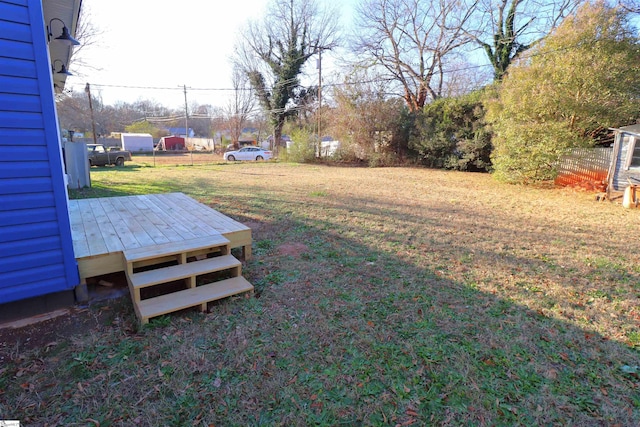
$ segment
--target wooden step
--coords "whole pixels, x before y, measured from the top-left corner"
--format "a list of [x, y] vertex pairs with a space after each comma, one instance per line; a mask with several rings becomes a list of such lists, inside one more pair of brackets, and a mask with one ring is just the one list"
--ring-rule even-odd
[[196, 306], [233, 295], [253, 290], [253, 286], [242, 276], [238, 276], [209, 284], [200, 286], [161, 296], [144, 300], [138, 303], [138, 311], [142, 324], [147, 323], [150, 318]]
[[134, 289], [138, 289], [163, 283], [167, 283], [200, 275], [234, 268], [238, 269], [238, 276], [241, 262], [231, 255], [224, 255], [218, 257], [210, 258], [198, 261], [161, 268], [132, 274], [128, 276], [131, 285]]
[[129, 263], [138, 262], [155, 258], [181, 254], [208, 248], [220, 247], [229, 245], [230, 241], [221, 235], [213, 235], [179, 242], [175, 242], [125, 250], [123, 253], [125, 260]]

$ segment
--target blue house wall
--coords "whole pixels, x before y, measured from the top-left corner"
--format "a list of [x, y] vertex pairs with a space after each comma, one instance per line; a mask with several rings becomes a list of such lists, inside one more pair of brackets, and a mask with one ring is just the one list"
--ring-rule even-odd
[[41, 0], [0, 0], [0, 304], [70, 290], [80, 283], [73, 250], [54, 95]]

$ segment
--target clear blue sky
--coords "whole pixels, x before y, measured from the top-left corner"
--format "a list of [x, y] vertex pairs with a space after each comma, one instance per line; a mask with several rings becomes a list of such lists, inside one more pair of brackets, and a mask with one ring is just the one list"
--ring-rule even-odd
[[[94, 26], [101, 31], [101, 36], [95, 45], [87, 46], [83, 54], [83, 61], [91, 65], [77, 70], [77, 75], [67, 79], [67, 88], [82, 91], [86, 82], [92, 83], [92, 93], [101, 95], [105, 103], [111, 104], [119, 100], [131, 102], [139, 98], [154, 99], [171, 108], [179, 108], [184, 105], [184, 96], [179, 86], [187, 84], [189, 103], [196, 101], [202, 104], [222, 105], [230, 92], [224, 91], [199, 91], [195, 88], [225, 89], [231, 87], [230, 59], [238, 33], [249, 20], [259, 18], [267, 7], [268, 0], [232, 0], [227, 2], [192, 0], [83, 0], [82, 5], [89, 13]], [[342, 9], [342, 22], [348, 27], [354, 1], [319, 0], [335, 3]], [[139, 87], [159, 87], [176, 88], [176, 90], [156, 90], [135, 88], [105, 87], [100, 85]], [[323, 71], [331, 72], [331, 61], [323, 55]]]

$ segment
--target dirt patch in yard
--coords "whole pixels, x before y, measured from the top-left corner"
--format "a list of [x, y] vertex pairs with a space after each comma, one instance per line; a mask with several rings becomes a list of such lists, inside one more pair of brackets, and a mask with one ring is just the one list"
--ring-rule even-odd
[[308, 251], [307, 245], [300, 243], [289, 243], [278, 246], [277, 251], [278, 255], [289, 256], [295, 256], [293, 257], [299, 256], [303, 253]]
[[[24, 319], [20, 322], [15, 322], [0, 329], [0, 365], [6, 356], [12, 353], [16, 355], [29, 350], [40, 348], [45, 348], [62, 339], [68, 339], [76, 335], [82, 335], [100, 326], [108, 315], [108, 308], [101, 309], [73, 307], [31, 318]], [[24, 323], [30, 323], [23, 326]]]
[[6, 323], [0, 325], [0, 362], [9, 354], [16, 355], [23, 351], [47, 347], [60, 340], [67, 340], [77, 335], [86, 334], [103, 326], [115, 323], [119, 323], [117, 319], [126, 314], [128, 309], [129, 294], [123, 273], [116, 273], [89, 280], [89, 304], [70, 307]]

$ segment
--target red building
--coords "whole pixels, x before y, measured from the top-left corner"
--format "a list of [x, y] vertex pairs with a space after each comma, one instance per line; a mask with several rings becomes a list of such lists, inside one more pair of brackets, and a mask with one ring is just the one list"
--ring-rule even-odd
[[182, 137], [172, 136], [162, 137], [158, 145], [160, 150], [184, 150], [186, 146], [185, 143], [185, 139]]

